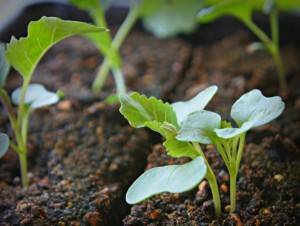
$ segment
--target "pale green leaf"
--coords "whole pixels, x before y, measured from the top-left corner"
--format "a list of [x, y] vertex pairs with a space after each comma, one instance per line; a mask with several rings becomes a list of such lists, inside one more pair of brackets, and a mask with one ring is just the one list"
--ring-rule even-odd
[[190, 114], [189, 114], [187, 118], [183, 123], [176, 138], [181, 141], [197, 142], [203, 144], [211, 144], [212, 142], [213, 141], [209, 138], [214, 134], [214, 129], [222, 127], [221, 126], [221, 117], [217, 114], [213, 112], [202, 110], [201, 111], [197, 111]]
[[246, 21], [247, 21], [251, 20], [252, 10], [253, 10], [251, 4], [246, 0], [224, 0], [226, 1], [221, 1], [207, 8], [205, 8], [201, 9], [197, 15], [197, 18], [198, 22], [203, 23], [208, 23], [213, 21], [219, 18], [220, 17], [228, 15], [236, 17], [241, 20]]
[[126, 197], [126, 202], [130, 204], [134, 204], [138, 203], [155, 195], [163, 192], [180, 193], [190, 190], [199, 184], [206, 174], [206, 166], [204, 161], [202, 157], [198, 157], [191, 161], [182, 165], [175, 165], [159, 167], [153, 168], [143, 173], [130, 187], [127, 192]]
[[[59, 93], [49, 92], [51, 91], [46, 90], [44, 86], [39, 84], [30, 84], [25, 94], [25, 96], [24, 103], [28, 105], [33, 109], [42, 107], [50, 105], [55, 103], [59, 101], [60, 97], [59, 98]], [[20, 100], [20, 98], [21, 88], [18, 88], [12, 92], [12, 102], [17, 105], [19, 104]]]
[[196, 96], [189, 100], [184, 102], [176, 102], [171, 105], [176, 113], [178, 124], [181, 124], [186, 118], [190, 113], [197, 111], [203, 110], [205, 107], [216, 93], [219, 87], [215, 86], [211, 86], [199, 92]]
[[0, 133], [0, 158], [2, 158], [4, 156], [8, 149], [9, 145], [9, 139], [7, 135], [3, 133]]
[[5, 57], [5, 48], [3, 43], [0, 43], [0, 88], [2, 88], [5, 84], [6, 80], [10, 67], [10, 66]]
[[149, 98], [136, 92], [134, 92], [129, 95], [127, 94], [120, 95], [120, 101], [121, 105], [120, 110], [121, 114], [127, 119], [131, 126], [136, 128], [147, 127], [151, 129], [164, 135], [164, 131], [161, 127], [164, 122], [167, 122], [177, 127], [177, 121], [175, 113], [172, 108], [170, 104], [164, 103], [160, 100], [153, 97]]
[[231, 111], [231, 116], [235, 121], [240, 128], [231, 128], [219, 129], [215, 130], [218, 136], [226, 139], [231, 138], [246, 132], [252, 128], [260, 126], [265, 124], [273, 120], [283, 113], [285, 105], [281, 98], [277, 96], [273, 97], [266, 97], [262, 94], [260, 90], [255, 89], [241, 96], [233, 105]]
[[143, 23], [146, 29], [147, 29], [154, 33], [157, 37], [161, 38], [165, 38], [174, 36], [180, 33], [188, 33], [192, 31], [196, 28], [197, 24], [196, 19], [196, 15], [202, 6], [202, 1], [196, 0], [174, 0], [170, 1], [160, 0], [143, 1], [142, 11]]
[[28, 28], [28, 33], [27, 37], [21, 38], [18, 40], [13, 37], [10, 42], [7, 46], [6, 56], [11, 65], [27, 80], [29, 81], [35, 68], [42, 57], [46, 52], [49, 48], [61, 40], [70, 36], [80, 34], [92, 32], [97, 32], [106, 31], [106, 29], [97, 27], [83, 22], [63, 20], [58, 18], [52, 17], [43, 17], [39, 20], [30, 22]]

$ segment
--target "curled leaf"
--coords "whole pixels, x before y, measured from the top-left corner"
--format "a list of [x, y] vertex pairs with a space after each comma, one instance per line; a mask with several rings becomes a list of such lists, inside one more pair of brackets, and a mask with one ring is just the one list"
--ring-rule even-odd
[[184, 192], [190, 190], [199, 184], [206, 174], [206, 166], [204, 161], [202, 157], [198, 157], [193, 160], [185, 164], [181, 165], [173, 165], [153, 168], [143, 173], [130, 187], [127, 192], [126, 197], [126, 202], [130, 204], [138, 203], [155, 195], [164, 192], [179, 193]]
[[[53, 104], [59, 101], [59, 94], [57, 93], [51, 92], [45, 89], [45, 87], [39, 84], [30, 84], [25, 95], [24, 103], [28, 105], [33, 109], [42, 107]], [[12, 92], [12, 102], [17, 105], [18, 103], [19, 105], [21, 89], [22, 88], [18, 88]]]
[[9, 140], [8, 136], [4, 133], [0, 133], [0, 158], [2, 158], [4, 156], [8, 149], [9, 145]]
[[120, 101], [121, 105], [120, 110], [121, 114], [127, 119], [131, 126], [136, 128], [147, 127], [151, 129], [164, 135], [164, 131], [161, 127], [164, 122], [169, 123], [177, 127], [177, 122], [175, 113], [172, 108], [170, 104], [164, 103], [160, 100], [154, 97], [149, 98], [136, 92], [134, 92], [129, 95], [127, 94], [120, 95]]
[[190, 113], [197, 111], [203, 110], [208, 103], [215, 94], [217, 92], [218, 88], [217, 86], [211, 86], [199, 92], [196, 96], [189, 100], [184, 102], [182, 101], [173, 103], [172, 106], [176, 114], [178, 122], [178, 124], [181, 124], [187, 117]]

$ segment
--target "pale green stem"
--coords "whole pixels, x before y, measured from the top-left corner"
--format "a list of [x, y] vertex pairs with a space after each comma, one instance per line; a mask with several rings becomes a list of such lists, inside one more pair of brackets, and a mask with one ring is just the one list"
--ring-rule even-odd
[[230, 178], [230, 212], [234, 212], [236, 208], [236, 186], [237, 176], [237, 172], [233, 171], [231, 171], [229, 172]]
[[[120, 47], [126, 37], [138, 18], [140, 10], [140, 6], [139, 5], [135, 6], [134, 6], [130, 9], [129, 13], [119, 29], [115, 37], [112, 42], [112, 48], [116, 50], [117, 51]], [[100, 69], [94, 82], [92, 88], [92, 90], [96, 93], [100, 92], [107, 78], [111, 65], [111, 63], [107, 56], [100, 67]]]
[[118, 69], [113, 68], [113, 74], [116, 84], [117, 94], [125, 94], [126, 92], [126, 88], [123, 74], [121, 69], [118, 68]]
[[269, 52], [269, 53], [273, 58], [277, 68], [279, 80], [280, 90], [285, 93], [287, 90], [287, 84], [285, 74], [285, 69], [280, 55], [279, 46], [279, 42], [278, 21], [278, 17], [277, 13], [273, 14], [271, 12], [271, 30], [273, 41], [255, 24], [250, 20], [244, 21], [243, 21], [246, 26], [263, 42]]
[[194, 142], [192, 143], [195, 149], [204, 160], [206, 164], [207, 168], [206, 178], [210, 186], [210, 187], [212, 194], [215, 210], [216, 217], [219, 218], [221, 215], [221, 204], [218, 186], [216, 177], [205, 156], [199, 144]]
[[27, 172], [27, 152], [23, 152], [19, 154], [20, 165], [21, 169], [21, 174], [22, 186], [25, 188], [27, 188], [29, 184]]

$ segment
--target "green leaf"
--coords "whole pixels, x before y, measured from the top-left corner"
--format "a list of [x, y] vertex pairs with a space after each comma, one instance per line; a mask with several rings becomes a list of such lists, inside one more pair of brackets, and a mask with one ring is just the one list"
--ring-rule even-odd
[[207, 8], [202, 8], [197, 15], [197, 18], [198, 22], [203, 23], [208, 23], [213, 21], [223, 16], [228, 15], [236, 17], [241, 20], [243, 21], [247, 21], [251, 20], [252, 10], [253, 10], [251, 4], [246, 0], [225, 0], [212, 6]]
[[9, 145], [9, 139], [7, 135], [3, 133], [0, 133], [0, 158], [2, 158], [4, 156], [8, 149]]
[[218, 136], [226, 139], [231, 138], [240, 134], [244, 133], [252, 128], [260, 126], [265, 124], [273, 120], [283, 113], [285, 105], [281, 98], [277, 96], [273, 97], [266, 97], [262, 94], [260, 90], [255, 89], [241, 96], [233, 105], [231, 111], [231, 116], [235, 121], [240, 128], [219, 129], [215, 130]]
[[13, 37], [10, 42], [7, 46], [6, 56], [11, 65], [23, 76], [25, 80], [29, 81], [35, 68], [42, 57], [50, 47], [63, 39], [74, 35], [92, 32], [96, 32], [105, 31], [106, 29], [97, 27], [83, 22], [63, 20], [58, 18], [52, 17], [43, 17], [39, 20], [30, 22], [28, 28], [28, 36], [24, 38], [21, 38], [18, 40]]
[[147, 97], [136, 92], [134, 92], [129, 95], [127, 94], [120, 95], [120, 101], [121, 105], [120, 110], [121, 114], [127, 119], [131, 126], [136, 128], [147, 127], [154, 131], [158, 132], [164, 136], [164, 131], [161, 127], [165, 121], [173, 125], [177, 128], [178, 127], [175, 113], [172, 108], [170, 104], [164, 103], [160, 100], [153, 97], [147, 98]]
[[6, 80], [10, 67], [10, 66], [5, 57], [5, 48], [3, 43], [0, 43], [0, 88], [2, 88], [5, 84]]
[[166, 123], [165, 122], [162, 126], [165, 132], [165, 136], [166, 140], [163, 144], [164, 146], [167, 150], [167, 154], [171, 156], [176, 158], [183, 157], [189, 157], [193, 159], [199, 156], [199, 154], [192, 145], [188, 142], [179, 141], [176, 138], [178, 130], [173, 125]]
[[143, 173], [130, 187], [127, 192], [126, 197], [126, 202], [130, 204], [134, 204], [138, 203], [155, 195], [163, 192], [180, 193], [185, 192], [193, 188], [198, 185], [205, 176], [206, 172], [206, 166], [204, 161], [202, 157], [198, 157], [191, 161], [182, 165], [175, 165], [159, 167], [153, 168]]
[[184, 102], [177, 102], [172, 104], [173, 109], [176, 113], [178, 124], [181, 124], [186, 118], [189, 114], [196, 111], [203, 110], [208, 103], [216, 93], [219, 87], [215, 86], [211, 86], [207, 88], [198, 93], [196, 96], [189, 100]]
[[158, 0], [143, 1], [141, 12], [143, 19], [143, 23], [146, 29], [147, 29], [154, 33], [157, 37], [161, 38], [165, 38], [174, 36], [180, 33], [188, 33], [194, 30], [197, 25], [195, 16], [202, 6], [202, 1], [196, 0], [174, 0], [170, 1]]
[[[30, 108], [34, 109], [50, 105], [55, 103], [59, 101], [60, 97], [59, 96], [60, 92], [56, 93], [46, 90], [44, 86], [39, 84], [30, 84], [26, 92], [24, 102], [25, 104], [30, 105]], [[20, 99], [21, 87], [13, 91], [12, 96], [12, 101], [13, 103], [18, 105], [20, 101]]]
[[203, 144], [210, 144], [213, 142], [210, 138], [210, 136], [214, 134], [214, 129], [222, 127], [221, 126], [221, 117], [217, 114], [213, 112], [202, 110], [203, 111], [198, 111], [191, 113], [183, 123], [176, 138], [179, 140], [183, 141], [196, 142]]

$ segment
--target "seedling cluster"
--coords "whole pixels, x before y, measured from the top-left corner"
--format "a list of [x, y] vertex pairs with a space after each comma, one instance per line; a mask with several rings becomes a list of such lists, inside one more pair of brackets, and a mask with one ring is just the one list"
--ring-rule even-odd
[[[10, 147], [17, 152], [19, 156], [22, 180], [22, 186], [28, 187], [27, 166], [27, 139], [29, 127], [29, 120], [30, 116], [35, 109], [57, 103], [62, 96], [62, 92], [52, 92], [47, 90], [43, 85], [37, 84], [30, 84], [33, 73], [37, 65], [40, 60], [50, 47], [65, 38], [75, 35], [84, 33], [105, 31], [105, 29], [101, 28], [81, 22], [71, 21], [66, 21], [53, 17], [42, 17], [41, 19], [30, 23], [28, 27], [28, 33], [27, 37], [18, 40], [13, 37], [10, 42], [5, 48], [3, 44], [1, 46], [1, 64], [0, 76], [1, 80], [0, 95], [3, 104], [6, 108], [10, 123], [13, 130], [15, 139], [8, 142], [7, 136], [1, 134], [1, 145], [0, 156], [1, 158], [7, 149], [7, 144], [10, 143]], [[10, 99], [7, 92], [4, 88], [5, 82], [9, 69], [9, 64], [22, 76], [23, 82], [22, 86], [13, 91]], [[14, 105], [18, 106], [15, 109]]]
[[152, 168], [144, 173], [131, 185], [126, 195], [126, 201], [131, 204], [137, 203], [162, 192], [184, 192], [198, 185], [200, 181], [206, 178], [210, 186], [215, 207], [216, 216], [220, 217], [221, 211], [221, 204], [217, 181], [216, 177], [209, 163], [206, 158], [201, 146], [210, 144], [214, 145], [225, 164], [228, 170], [230, 177], [230, 202], [231, 212], [234, 212], [236, 208], [236, 184], [238, 172], [244, 149], [246, 134], [250, 129], [266, 124], [276, 118], [283, 112], [285, 104], [280, 97], [266, 97], [258, 90], [253, 90], [241, 96], [233, 105], [231, 111], [231, 117], [234, 121], [233, 124], [221, 119], [220, 115], [214, 112], [204, 110], [205, 107], [217, 91], [217, 86], [211, 86], [201, 92], [189, 101], [169, 104], [153, 97], [148, 98], [135, 92], [130, 94], [125, 94], [120, 96], [121, 105], [120, 110], [121, 114], [126, 118], [131, 126], [137, 128], [146, 127], [161, 134], [165, 140], [163, 144], [167, 151], [168, 155], [175, 157], [190, 157], [192, 161], [185, 164]]

